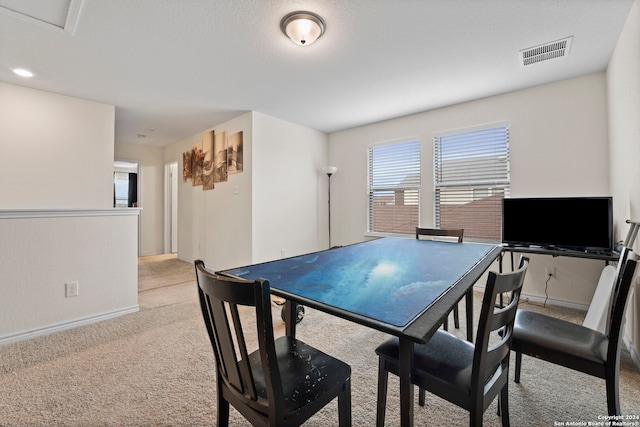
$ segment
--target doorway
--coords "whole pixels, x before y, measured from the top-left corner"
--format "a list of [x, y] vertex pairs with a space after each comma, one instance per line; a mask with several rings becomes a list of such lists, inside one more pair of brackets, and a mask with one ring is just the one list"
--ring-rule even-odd
[[165, 253], [178, 253], [178, 165], [176, 161], [165, 165], [165, 246]]
[[[132, 208], [142, 207], [141, 194], [139, 189], [141, 184], [140, 167], [139, 163], [135, 161], [125, 160], [114, 160], [113, 186], [114, 184], [113, 208]], [[142, 213], [138, 217], [138, 256], [141, 252], [142, 234]]]

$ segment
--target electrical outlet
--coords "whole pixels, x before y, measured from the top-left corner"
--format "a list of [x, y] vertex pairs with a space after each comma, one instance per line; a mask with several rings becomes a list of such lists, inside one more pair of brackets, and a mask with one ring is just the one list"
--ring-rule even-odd
[[68, 297], [73, 297], [78, 296], [79, 289], [79, 285], [78, 281], [74, 281], [70, 282], [65, 283], [65, 296]]
[[555, 277], [555, 267], [549, 266], [548, 265], [545, 269], [545, 279], [547, 279], [551, 277]]

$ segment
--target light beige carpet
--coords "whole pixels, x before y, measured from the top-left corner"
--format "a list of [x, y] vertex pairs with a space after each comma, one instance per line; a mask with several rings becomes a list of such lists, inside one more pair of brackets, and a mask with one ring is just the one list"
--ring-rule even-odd
[[[142, 257], [140, 261], [140, 285], [152, 283], [138, 294], [142, 311], [92, 325], [0, 347], [0, 426], [215, 426], [216, 393], [214, 388], [215, 364], [199, 309], [192, 264], [169, 257]], [[606, 412], [604, 381], [524, 356], [521, 384], [509, 383], [512, 426], [553, 426], [555, 422], [597, 422]], [[373, 351], [386, 335], [307, 308], [307, 314], [298, 327], [299, 338], [349, 363], [352, 368], [352, 406], [354, 426], [374, 426], [378, 362]], [[467, 412], [428, 394], [426, 407], [415, 406], [415, 426], [468, 425]], [[623, 414], [640, 415], [640, 377], [625, 349], [622, 360], [620, 392]], [[398, 380], [391, 375], [386, 426], [399, 426]], [[304, 425], [325, 427], [337, 425], [337, 403], [333, 402]], [[571, 310], [551, 309], [552, 314], [581, 322], [581, 313]], [[499, 426], [494, 403], [484, 415], [485, 426]], [[284, 332], [278, 306], [273, 306], [275, 322], [279, 334]], [[231, 426], [249, 425], [233, 408]], [[478, 306], [482, 295], [476, 293], [475, 301]]]

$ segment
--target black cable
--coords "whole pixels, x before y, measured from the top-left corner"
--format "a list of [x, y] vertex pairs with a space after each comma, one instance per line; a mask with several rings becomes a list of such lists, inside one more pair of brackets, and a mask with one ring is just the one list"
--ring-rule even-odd
[[552, 274], [548, 274], [547, 277], [547, 279], [545, 283], [545, 299], [543, 303], [543, 307], [546, 308], [546, 304], [548, 299], [549, 298], [547, 288], [548, 290], [548, 284], [552, 276]]

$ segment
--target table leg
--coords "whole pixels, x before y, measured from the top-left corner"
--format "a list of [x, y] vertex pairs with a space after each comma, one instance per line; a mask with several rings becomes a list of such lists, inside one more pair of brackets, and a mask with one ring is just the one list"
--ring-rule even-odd
[[295, 338], [296, 334], [297, 314], [297, 303], [293, 301], [286, 300], [284, 307], [285, 313], [285, 332], [288, 337]]
[[401, 415], [401, 427], [413, 427], [413, 415], [414, 388], [411, 379], [411, 374], [413, 361], [414, 343], [408, 339], [400, 337], [399, 342], [399, 368]]
[[474, 333], [473, 324], [473, 286], [468, 292], [465, 298], [466, 312], [466, 322], [467, 340], [473, 344], [473, 337]]

